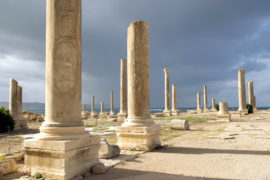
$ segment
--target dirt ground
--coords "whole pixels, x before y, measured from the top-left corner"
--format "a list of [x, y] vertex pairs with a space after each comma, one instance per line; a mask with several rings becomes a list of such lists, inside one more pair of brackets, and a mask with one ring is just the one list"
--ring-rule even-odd
[[240, 120], [239, 118], [233, 118], [235, 122], [225, 123], [220, 123], [212, 122], [193, 124], [191, 131], [187, 131], [179, 136], [173, 138], [168, 141], [169, 146], [164, 148], [143, 154], [134, 160], [122, 163], [108, 170], [107, 174], [101, 175], [94, 175], [85, 179], [98, 180], [149, 180], [177, 180], [181, 179], [185, 180], [212, 179], [244, 179], [257, 180], [255, 179], [265, 180], [270, 179], [270, 111], [261, 111], [254, 114], [246, 116]]
[[[232, 118], [233, 122], [217, 122], [215, 113], [205, 113], [198, 115], [183, 113], [177, 117], [154, 118], [156, 123], [160, 124], [162, 129], [161, 136], [162, 142], [169, 145], [159, 149], [139, 155], [136, 158], [129, 161], [122, 162], [114, 167], [109, 169], [106, 174], [98, 175], [91, 175], [84, 179], [95, 180], [177, 180], [181, 179], [186, 180], [211, 179], [227, 179], [270, 180], [270, 111], [258, 111], [256, 113], [242, 117], [233, 113]], [[186, 119], [190, 121], [191, 131], [179, 131], [170, 129], [170, 120], [176, 118]], [[95, 125], [93, 120], [91, 127], [91, 131], [102, 132], [107, 132], [110, 134], [112, 128], [120, 124], [103, 121]], [[29, 132], [21, 132], [10, 134], [13, 138], [22, 135], [36, 133], [40, 124], [33, 123]], [[21, 173], [10, 175], [5, 179], [13, 179], [20, 178]], [[116, 141], [114, 136], [109, 135], [111, 144]], [[0, 140], [4, 140], [4, 138], [12, 138], [3, 136]], [[22, 170], [23, 165], [19, 166]]]

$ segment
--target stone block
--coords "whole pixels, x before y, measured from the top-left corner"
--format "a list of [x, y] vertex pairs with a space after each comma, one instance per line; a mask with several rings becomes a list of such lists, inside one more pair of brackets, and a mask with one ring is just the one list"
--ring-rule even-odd
[[99, 150], [99, 158], [102, 159], [107, 159], [115, 157], [119, 155], [120, 153], [120, 149], [118, 145], [111, 145], [105, 140], [107, 139], [102, 139], [101, 142]]
[[178, 130], [188, 130], [190, 129], [189, 122], [186, 120], [177, 119], [173, 119], [172, 121], [171, 119], [171, 129]]

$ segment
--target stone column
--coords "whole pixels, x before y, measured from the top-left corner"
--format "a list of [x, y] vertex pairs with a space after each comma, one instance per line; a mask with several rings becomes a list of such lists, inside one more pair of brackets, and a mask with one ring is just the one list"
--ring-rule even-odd
[[208, 108], [207, 97], [207, 88], [205, 84], [204, 86], [204, 107], [203, 111], [206, 112], [210, 111], [209, 110]]
[[228, 104], [225, 102], [219, 102], [219, 110], [217, 114], [217, 117], [218, 121], [231, 121], [231, 115], [229, 113]]
[[254, 103], [253, 111], [256, 111], [257, 110], [256, 105], [256, 96], [252, 97], [255, 99], [253, 101]]
[[95, 112], [95, 96], [92, 96], [91, 110], [91, 116], [92, 118], [96, 118], [97, 116], [97, 114]]
[[81, 114], [81, 118], [84, 120], [88, 118], [88, 113], [87, 113], [85, 108], [85, 104], [83, 104], [83, 110]]
[[12, 79], [10, 79], [10, 90], [9, 105], [9, 109], [12, 116], [15, 121], [15, 125], [14, 130], [17, 130], [27, 128], [27, 121], [24, 117], [22, 111], [22, 87], [20, 86], [18, 86], [18, 82], [16, 80]]
[[253, 110], [256, 110], [255, 100], [254, 91], [254, 83], [252, 80], [248, 82], [249, 97], [249, 104], [251, 104], [253, 108]]
[[198, 93], [197, 91], [197, 113], [202, 113], [201, 102], [201, 97], [199, 96], [201, 96], [199, 91]]
[[45, 121], [40, 128], [40, 133], [34, 139], [24, 140], [25, 162], [25, 168], [27, 173], [39, 172], [44, 178], [63, 179], [71, 179], [75, 176], [90, 170], [88, 169], [95, 164], [99, 163], [98, 156], [99, 143], [100, 139], [98, 136], [92, 136], [87, 132], [81, 119], [81, 0], [47, 0], [46, 35], [46, 107]]
[[102, 100], [101, 105], [100, 113], [103, 113], [104, 111], [104, 102]]
[[110, 110], [111, 108], [110, 112], [110, 116], [113, 116], [114, 114], [114, 99], [113, 90], [111, 90], [110, 93]]
[[121, 124], [123, 125], [117, 129], [117, 133], [118, 143], [121, 149], [150, 150], [160, 144], [159, 136], [160, 132], [160, 126], [155, 124], [151, 118], [150, 111], [150, 89], [149, 66], [149, 42], [148, 27], [148, 23], [144, 21], [137, 21], [130, 24], [128, 31], [128, 39], [127, 37], [128, 45], [127, 49], [128, 63], [128, 117], [125, 123]]
[[164, 111], [163, 111], [165, 115], [169, 116], [171, 115], [170, 106], [170, 90], [169, 75], [169, 70], [168, 68], [164, 68], [164, 96], [165, 100], [164, 101], [165, 107]]
[[179, 113], [178, 109], [177, 108], [177, 96], [176, 85], [173, 84], [172, 87], [172, 115], [178, 115]]
[[215, 107], [215, 98], [212, 98], [212, 106], [211, 111], [212, 111], [216, 112], [217, 110]]
[[245, 72], [243, 68], [240, 68], [238, 71], [238, 89], [239, 103], [239, 107], [238, 111], [241, 113], [247, 114], [246, 103], [246, 99], [245, 82]]
[[120, 83], [120, 112], [118, 114], [118, 120], [121, 121], [125, 120], [127, 117], [127, 68], [126, 59], [121, 59], [121, 66]]

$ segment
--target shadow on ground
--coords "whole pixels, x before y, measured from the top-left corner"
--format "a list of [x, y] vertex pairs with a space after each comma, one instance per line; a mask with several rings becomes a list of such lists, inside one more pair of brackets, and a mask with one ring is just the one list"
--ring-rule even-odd
[[270, 151], [260, 151], [246, 150], [242, 150], [224, 149], [217, 149], [199, 148], [198, 148], [180, 147], [166, 147], [160, 150], [156, 151], [153, 152], [170, 153], [188, 154], [238, 154], [255, 155], [270, 155]]
[[106, 174], [98, 175], [91, 175], [91, 176], [84, 179], [85, 180], [109, 180], [107, 179], [114, 180], [230, 180], [228, 179], [214, 178], [200, 177], [188, 176], [182, 175], [178, 175], [163, 173], [146, 171], [142, 171], [125, 169], [115, 168], [111, 168]]

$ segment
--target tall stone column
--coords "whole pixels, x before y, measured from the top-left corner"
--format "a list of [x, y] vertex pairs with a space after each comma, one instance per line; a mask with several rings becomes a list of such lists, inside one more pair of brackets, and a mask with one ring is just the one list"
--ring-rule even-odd
[[256, 96], [252, 97], [254, 98], [253, 102], [254, 102], [253, 112], [255, 110], [256, 111], [257, 110], [256, 105]]
[[211, 111], [212, 111], [216, 112], [217, 110], [215, 107], [215, 98], [212, 98], [212, 106]]
[[87, 132], [81, 119], [81, 0], [47, 0], [46, 35], [46, 107], [45, 121], [40, 128], [40, 133], [34, 139], [24, 140], [25, 162], [25, 168], [27, 173], [39, 172], [44, 178], [63, 179], [70, 179], [77, 175], [84, 173], [93, 165], [99, 163], [98, 157], [98, 153], [100, 138], [97, 136], [92, 136]]
[[245, 82], [245, 72], [243, 68], [240, 68], [238, 71], [238, 90], [239, 102], [239, 106], [238, 111], [241, 113], [247, 114], [245, 113], [247, 113], [246, 104], [246, 99]]
[[110, 93], [110, 116], [113, 116], [114, 114], [114, 97], [113, 90], [111, 90]]
[[118, 120], [121, 121], [125, 120], [127, 117], [127, 68], [126, 59], [121, 59], [121, 66], [120, 83], [120, 112], [118, 114]]
[[105, 102], [101, 101], [100, 108], [99, 118], [103, 118], [107, 117], [108, 113], [106, 112], [104, 112], [104, 103]]
[[159, 145], [160, 145], [159, 135], [160, 133], [160, 126], [155, 124], [151, 118], [150, 111], [150, 89], [149, 66], [149, 42], [148, 23], [144, 21], [138, 21], [131, 23], [128, 29], [127, 48], [128, 64], [128, 117], [125, 123], [121, 124], [123, 125], [117, 129], [117, 133], [118, 143], [121, 149], [150, 150]]
[[97, 116], [97, 114], [95, 112], [95, 96], [92, 96], [91, 110], [91, 118], [96, 118]]
[[164, 111], [163, 111], [165, 115], [169, 116], [171, 115], [170, 106], [170, 90], [169, 75], [169, 70], [168, 68], [164, 68], [164, 96], [165, 100], [164, 101], [165, 107]]
[[178, 115], [179, 113], [178, 109], [177, 108], [177, 96], [176, 85], [173, 84], [172, 87], [172, 115]]
[[197, 92], [197, 113], [202, 113], [201, 102], [201, 96], [200, 92]]
[[104, 111], [104, 102], [102, 100], [101, 105], [100, 113], [103, 113]]
[[207, 88], [205, 84], [204, 86], [204, 107], [203, 111], [206, 112], [210, 111], [209, 110], [208, 108], [207, 97]]
[[248, 82], [249, 97], [249, 104], [251, 104], [253, 108], [253, 110], [256, 110], [255, 98], [254, 93], [254, 81], [252, 80]]
[[14, 130], [18, 130], [20, 129], [27, 128], [27, 120], [23, 117], [22, 108], [22, 87], [17, 84], [19, 83], [15, 80], [13, 79], [10, 79], [10, 90], [9, 105], [9, 109], [12, 116], [15, 121], [15, 125]]

